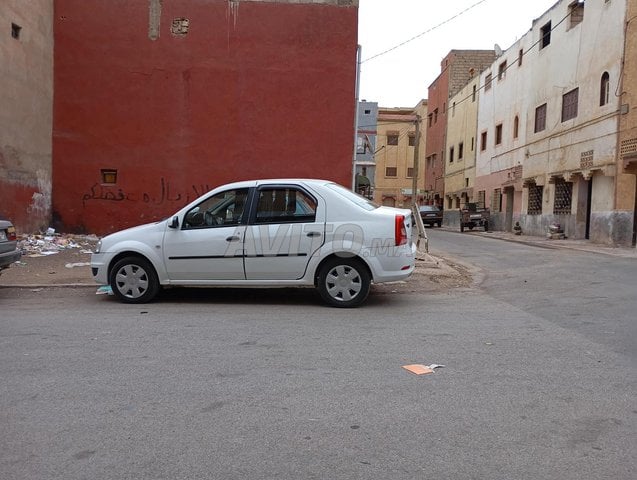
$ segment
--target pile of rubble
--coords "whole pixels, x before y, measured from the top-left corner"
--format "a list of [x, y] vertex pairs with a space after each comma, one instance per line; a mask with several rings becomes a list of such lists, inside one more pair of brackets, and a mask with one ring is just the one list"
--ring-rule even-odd
[[18, 241], [18, 248], [21, 250], [23, 257], [37, 257], [57, 254], [61, 251], [71, 249], [80, 249], [82, 253], [91, 253], [95, 245], [99, 239], [94, 235], [57, 234], [54, 229], [50, 228], [45, 233], [41, 234], [22, 235]]

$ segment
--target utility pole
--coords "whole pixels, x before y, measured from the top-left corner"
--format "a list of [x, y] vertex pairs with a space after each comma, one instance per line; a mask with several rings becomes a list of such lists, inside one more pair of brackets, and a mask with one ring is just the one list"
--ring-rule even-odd
[[417, 114], [415, 122], [415, 134], [414, 157], [413, 167], [412, 188], [412, 203], [414, 206], [418, 206], [417, 199], [418, 171], [419, 171], [419, 155], [420, 133], [421, 116]]

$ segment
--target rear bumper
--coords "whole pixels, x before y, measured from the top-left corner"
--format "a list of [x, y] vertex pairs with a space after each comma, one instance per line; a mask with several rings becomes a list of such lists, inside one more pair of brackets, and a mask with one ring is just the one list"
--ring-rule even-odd
[[21, 252], [16, 250], [17, 251], [12, 251], [0, 254], [0, 269], [8, 268], [12, 264], [20, 260], [21, 256]]

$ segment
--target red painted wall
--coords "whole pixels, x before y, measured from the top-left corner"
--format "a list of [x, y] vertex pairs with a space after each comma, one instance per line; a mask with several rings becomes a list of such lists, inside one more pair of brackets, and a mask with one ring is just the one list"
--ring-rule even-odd
[[[227, 0], [164, 0], [158, 40], [149, 39], [149, 0], [55, 0], [55, 32], [53, 159], [53, 215], [58, 230], [103, 234], [132, 225], [162, 219], [212, 187], [234, 180], [279, 177], [320, 177], [350, 185], [355, 105], [355, 63], [357, 43], [357, 7], [241, 1], [235, 10]], [[189, 32], [182, 38], [170, 32], [173, 18], [189, 18]], [[117, 169], [117, 184], [102, 185], [101, 169]]]
[[[429, 203], [435, 203], [442, 206], [444, 198], [444, 171], [447, 115], [446, 111], [448, 96], [449, 80], [448, 69], [443, 69], [442, 72], [434, 82], [429, 86], [428, 93], [428, 116], [432, 116], [431, 126], [429, 123], [429, 117], [425, 120], [427, 126], [426, 135], [426, 158], [436, 154], [435, 162], [433, 165], [426, 161], [425, 174], [425, 189], [429, 192], [428, 196], [430, 199]], [[438, 200], [434, 199], [437, 193]], [[437, 109], [437, 115], [433, 112]]]

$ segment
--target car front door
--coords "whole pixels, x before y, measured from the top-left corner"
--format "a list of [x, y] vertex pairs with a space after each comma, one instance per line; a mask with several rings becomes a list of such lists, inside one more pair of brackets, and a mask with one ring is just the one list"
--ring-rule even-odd
[[243, 244], [246, 226], [244, 217], [247, 213], [246, 205], [248, 197], [248, 188], [223, 191], [207, 198], [187, 212], [181, 220], [180, 228], [167, 230], [164, 240], [164, 259], [168, 275], [171, 281], [194, 284], [214, 280], [245, 280], [243, 260]]
[[303, 277], [311, 255], [324, 243], [325, 231], [325, 203], [323, 199], [313, 195], [298, 186], [280, 185], [282, 186], [265, 186], [257, 188], [253, 202], [254, 208], [246, 231], [244, 247], [245, 253], [246, 280], [294, 280]]

